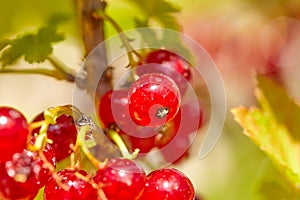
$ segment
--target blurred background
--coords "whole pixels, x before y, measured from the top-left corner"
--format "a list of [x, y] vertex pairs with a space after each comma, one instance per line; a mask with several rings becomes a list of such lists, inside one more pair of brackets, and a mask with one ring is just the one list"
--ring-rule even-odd
[[[265, 199], [260, 192], [259, 180], [265, 176], [265, 171], [269, 169], [269, 161], [249, 139], [242, 134], [242, 130], [233, 120], [230, 109], [240, 105], [252, 106], [256, 104], [253, 92], [255, 85], [255, 74], [264, 74], [274, 78], [287, 88], [291, 96], [298, 101], [300, 97], [299, 85], [300, 59], [299, 53], [300, 45], [300, 0], [227, 0], [223, 1], [215, 0], [168, 0], [181, 8], [181, 12], [175, 15], [181, 25], [182, 32], [196, 41], [205, 48], [218, 67], [224, 80], [227, 97], [227, 108], [228, 112], [223, 132], [213, 151], [203, 161], [198, 158], [199, 149], [207, 127], [200, 130], [199, 137], [192, 146], [190, 156], [184, 161], [176, 165], [190, 177], [196, 188], [197, 193], [205, 199], [220, 200], [232, 200], [239, 199], [248, 200]], [[61, 13], [69, 16], [69, 20], [59, 27], [61, 32], [65, 33], [66, 40], [54, 46], [54, 54], [70, 67], [79, 70], [83, 56], [79, 27], [75, 12], [74, 2], [70, 0], [61, 1], [57, 0], [30, 0], [24, 1], [20, 0], [6, 1], [2, 0], [0, 10], [0, 38], [10, 38], [20, 33], [33, 31], [42, 26], [53, 13]], [[71, 103], [73, 84], [46, 77], [35, 75], [22, 75], [0, 74], [0, 105], [9, 105], [21, 109], [29, 119], [49, 106]], [[126, 30], [133, 28], [132, 17], [140, 15], [139, 11], [127, 1], [117, 0], [108, 0], [107, 12]], [[113, 36], [115, 32], [110, 25], [106, 24], [106, 37]], [[18, 66], [22, 67], [28, 64], [19, 61]], [[35, 65], [48, 65], [46, 63]]]

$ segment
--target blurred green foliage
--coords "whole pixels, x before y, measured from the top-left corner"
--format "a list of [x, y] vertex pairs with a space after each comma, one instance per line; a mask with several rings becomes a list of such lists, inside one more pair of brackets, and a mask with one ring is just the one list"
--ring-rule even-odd
[[37, 28], [45, 25], [49, 19], [51, 17], [56, 14], [62, 14], [68, 16], [72, 19], [68, 23], [64, 24], [63, 30], [67, 32], [74, 33], [77, 29], [75, 25], [75, 11], [74, 13], [75, 8], [72, 0], [42, 0], [44, 1], [36, 0], [25, 0], [27, 1], [20, 0], [6, 1], [2, 0], [0, 8], [0, 38], [8, 37], [15, 34], [30, 30], [36, 30]]

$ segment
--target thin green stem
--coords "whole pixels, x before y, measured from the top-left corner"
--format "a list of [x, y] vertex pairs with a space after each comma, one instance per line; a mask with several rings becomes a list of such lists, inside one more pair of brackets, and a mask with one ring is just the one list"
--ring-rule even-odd
[[131, 159], [135, 159], [137, 157], [139, 150], [137, 149], [132, 153], [129, 152], [124, 142], [120, 136], [117, 132], [113, 130], [109, 130], [108, 133], [109, 136], [115, 143], [119, 148], [123, 157], [126, 158]]
[[[54, 70], [40, 68], [30, 69], [8, 69], [7, 68], [0, 70], [0, 73], [7, 73], [24, 74], [37, 74], [44, 75], [52, 77], [54, 76], [56, 71]], [[57, 78], [61, 79], [60, 76], [58, 77], [54, 77]]]
[[78, 135], [78, 139], [77, 140], [78, 146], [80, 146], [82, 150], [85, 155], [93, 164], [95, 166], [99, 169], [103, 165], [102, 162], [98, 161], [97, 158], [94, 157], [87, 146], [85, 142], [85, 138], [86, 134], [90, 129], [90, 128], [87, 124], [86, 126], [82, 126], [79, 131]]
[[94, 14], [96, 15], [104, 20], [108, 21], [113, 27], [119, 35], [120, 38], [123, 44], [127, 51], [129, 61], [131, 66], [134, 67], [138, 64], [136, 62], [134, 59], [134, 55], [138, 57], [139, 58], [141, 58], [141, 55], [131, 46], [130, 41], [126, 35], [125, 35], [123, 30], [115, 20], [108, 15], [102, 10], [96, 10], [98, 11]]
[[61, 71], [49, 69], [40, 68], [28, 69], [10, 69], [6, 68], [4, 69], [0, 69], [0, 74], [9, 74], [7, 73], [14, 74], [33, 74], [42, 75], [50, 77], [55, 78], [58, 80], [66, 80], [70, 82], [74, 82], [74, 78], [73, 80], [72, 77], [69, 76], [69, 74], [62, 73]]
[[51, 55], [53, 56], [49, 56], [47, 59], [53, 66], [56, 70], [60, 71], [63, 74], [65, 74], [65, 77], [70, 81], [74, 82], [76, 76], [76, 72], [72, 69], [70, 68], [56, 57], [57, 56]]

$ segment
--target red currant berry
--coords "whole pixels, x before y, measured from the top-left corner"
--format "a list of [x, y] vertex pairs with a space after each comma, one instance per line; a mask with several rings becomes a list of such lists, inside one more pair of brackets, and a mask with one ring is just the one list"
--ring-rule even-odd
[[170, 67], [174, 69], [188, 80], [192, 79], [191, 78], [191, 75], [190, 66], [188, 62], [176, 53], [167, 50], [159, 49], [155, 51], [152, 51], [147, 55], [145, 59], [145, 63], [156, 63], [161, 64], [162, 67]]
[[116, 126], [120, 129], [126, 132], [130, 132], [134, 130], [135, 129], [137, 125], [132, 121], [130, 115], [129, 116], [128, 99], [128, 91], [126, 90], [113, 90], [109, 91], [103, 95], [100, 101], [99, 108], [99, 116], [101, 121], [105, 128], [110, 128]]
[[130, 151], [135, 151], [133, 150], [138, 149], [140, 150], [139, 153], [148, 153], [155, 145], [155, 139], [157, 130], [151, 127], [148, 127], [136, 126], [136, 128], [133, 132], [127, 133], [126, 133], [122, 131], [119, 132], [120, 135], [123, 139], [127, 147]]
[[186, 133], [186, 135], [187, 135], [200, 129], [203, 123], [203, 110], [198, 101], [186, 101], [181, 107], [174, 119], [173, 119], [176, 131], [181, 131]]
[[[86, 178], [89, 179], [87, 172], [86, 172], [82, 170], [76, 171], [68, 169], [64, 169], [64, 170], [58, 172], [57, 174], [59, 177], [61, 181], [58, 182], [53, 176], [49, 179], [45, 187], [44, 192], [44, 199], [47, 200], [55, 200], [59, 199], [68, 200], [96, 200], [98, 199], [97, 190], [92, 186], [93, 185], [85, 180], [84, 179]], [[80, 177], [86, 177], [83, 179], [83, 178]]]
[[180, 135], [176, 135], [168, 144], [160, 148], [160, 152], [163, 156], [164, 158], [167, 162], [175, 164], [181, 161], [189, 155], [189, 151], [188, 151], [191, 145], [190, 139], [189, 139], [187, 135], [184, 136]]
[[[105, 128], [109, 128], [111, 126], [109, 125], [115, 124], [115, 120], [113, 116], [112, 110], [112, 93], [115, 91], [111, 90], [109, 91], [107, 91], [101, 98], [99, 103], [98, 112], [99, 118]], [[118, 93], [117, 91], [114, 92]], [[127, 96], [127, 95], [128, 94], [124, 95]], [[120, 103], [122, 102], [121, 100]]]
[[24, 149], [22, 153], [15, 153], [12, 158], [4, 164], [0, 166], [0, 199], [15, 199], [19, 200], [24, 199], [33, 199], [36, 195], [41, 187], [45, 185], [51, 175], [51, 173], [48, 167], [49, 166], [55, 167], [56, 161], [54, 156], [54, 152], [50, 145], [47, 144], [43, 150], [43, 154], [47, 161], [45, 161], [39, 156], [38, 152], [32, 152]]
[[17, 110], [13, 108], [5, 107], [0, 107], [0, 163], [8, 160], [11, 159], [12, 155], [17, 152], [22, 152], [24, 148], [26, 148], [28, 133], [29, 133], [28, 129], [28, 125], [26, 120], [24, 116]]
[[190, 67], [191, 67], [186, 60], [185, 60], [180, 56], [172, 52], [166, 50], [158, 49], [160, 50], [151, 51], [146, 57], [143, 64], [137, 68], [137, 74], [141, 76], [141, 75], [149, 73], [161, 73], [165, 75], [170, 77], [177, 85], [182, 95], [185, 93], [188, 87], [189, 82], [191, 78], [191, 72]]
[[133, 161], [128, 159], [122, 158], [116, 158], [109, 160], [104, 169], [99, 169], [96, 174], [94, 178], [95, 183], [101, 186], [108, 200], [115, 200], [119, 199], [134, 200], [139, 199], [144, 189], [145, 182], [146, 176], [144, 170], [137, 164]]
[[153, 200], [151, 199], [160, 200], [194, 200], [195, 194], [193, 186], [190, 180], [181, 172], [175, 169], [160, 169], [154, 171], [147, 175], [144, 193], [141, 199], [144, 200]]
[[[61, 161], [63, 159], [67, 157], [72, 153], [72, 149], [70, 147], [71, 144], [75, 144], [76, 143], [77, 135], [77, 131], [75, 126], [73, 117], [65, 115], [61, 115], [63, 116], [58, 117], [56, 121], [56, 124], [52, 125], [49, 125], [47, 132], [47, 137], [53, 141], [51, 145], [55, 153], [55, 154], [57, 161]], [[44, 116], [41, 112], [32, 122], [36, 122], [44, 120]], [[35, 129], [31, 132], [34, 133], [38, 133], [40, 129]]]
[[166, 161], [172, 163], [176, 163], [180, 161], [184, 158], [188, 156], [188, 151], [195, 135], [191, 135], [196, 131], [202, 126], [203, 118], [203, 113], [199, 106], [197, 100], [196, 102], [192, 101], [189, 101], [182, 105], [179, 111], [173, 120], [166, 125], [159, 134], [157, 134], [155, 143], [159, 149]]
[[164, 125], [156, 136], [155, 139], [155, 146], [159, 148], [161, 148], [168, 144], [175, 136], [177, 132], [174, 122], [174, 120], [172, 120], [172, 121]]
[[156, 74], [146, 74], [142, 76], [131, 85], [129, 92], [129, 112], [132, 119], [138, 124], [144, 126], [161, 126], [174, 118], [178, 111], [181, 101], [179, 90], [175, 83], [168, 77], [162, 74], [154, 73]]

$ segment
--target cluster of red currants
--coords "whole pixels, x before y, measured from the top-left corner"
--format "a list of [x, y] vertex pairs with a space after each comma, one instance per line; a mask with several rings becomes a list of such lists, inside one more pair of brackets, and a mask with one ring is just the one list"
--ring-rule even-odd
[[[43, 119], [40, 114], [33, 123], [28, 124], [24, 116], [18, 110], [8, 107], [0, 107], [0, 114], [0, 199], [27, 200], [34, 199], [40, 189], [44, 186], [44, 199], [48, 200], [59, 199], [71, 199], [94, 200], [132, 199], [169, 199], [192, 200], [194, 197], [194, 189], [189, 179], [183, 174], [175, 169], [160, 169], [152, 172], [146, 176], [144, 170], [135, 162], [126, 158], [114, 158], [101, 165], [93, 177], [82, 169], [66, 169], [56, 172], [55, 170], [56, 162], [69, 156], [72, 151], [69, 144], [76, 143], [76, 131], [72, 117], [63, 115], [58, 118], [56, 124], [48, 126], [47, 135], [52, 141], [51, 145], [47, 143], [42, 149], [35, 151], [28, 149], [28, 143], [32, 144], [34, 140], [36, 131], [32, 130], [30, 125]], [[58, 160], [55, 159], [57, 154]]]
[[57, 123], [48, 127], [47, 134], [47, 138], [51, 140], [51, 144], [47, 143], [39, 147], [35, 147], [34, 145], [37, 139], [37, 133], [39, 132], [39, 128], [34, 127], [42, 122], [43, 122], [43, 114], [38, 115], [31, 124], [29, 124], [23, 114], [14, 108], [8, 107], [0, 107], [0, 199], [6, 200], [7, 199], [21, 200], [34, 199], [39, 191], [48, 181], [48, 180], [55, 171], [56, 163], [70, 155], [72, 151], [70, 144], [76, 144], [77, 132], [72, 116], [61, 115], [57, 120]]
[[198, 101], [193, 101], [185, 100], [185, 95], [189, 88], [192, 76], [190, 64], [180, 56], [168, 50], [158, 49], [149, 52], [136, 68], [130, 72], [135, 74], [134, 79], [131, 83], [117, 89], [106, 92], [100, 100], [98, 112], [103, 127], [108, 131], [114, 130], [122, 137], [129, 150], [133, 151], [138, 148], [141, 155], [145, 154], [157, 147], [167, 162], [173, 163], [181, 158], [186, 156], [191, 143], [189, 136], [201, 127], [203, 115], [202, 110]]
[[[62, 170], [56, 170], [57, 163], [67, 158], [77, 150], [79, 138], [73, 117], [66, 114], [58, 115], [55, 124], [48, 123], [45, 131], [45, 124], [44, 113], [39, 115], [29, 123], [20, 111], [10, 107], [0, 107], [0, 200], [33, 200], [40, 190], [44, 189], [44, 200], [60, 199], [97, 200], [113, 200], [117, 199], [140, 200], [193, 200], [195, 196], [193, 185], [186, 175], [173, 168], [164, 168], [152, 171], [148, 175], [139, 164], [128, 158], [113, 158], [104, 162], [99, 162], [95, 172], [85, 171], [78, 165], [73, 165]], [[148, 66], [137, 68], [136, 72], [140, 77], [130, 85], [129, 90], [122, 89], [107, 92], [100, 101], [99, 114], [102, 124], [107, 130], [117, 132], [130, 150], [138, 149], [143, 153], [147, 153], [154, 147], [159, 147], [167, 160], [170, 152], [177, 154], [176, 150], [182, 146], [187, 151], [189, 142], [188, 138], [190, 134], [200, 128], [202, 120], [202, 112], [197, 112], [191, 103], [182, 104], [183, 95], [188, 87], [188, 82], [191, 77], [189, 66], [182, 58], [166, 50], [158, 50], [148, 54], [144, 63], [154, 63], [150, 74]], [[196, 121], [196, 126], [190, 125]], [[184, 124], [184, 129], [179, 125]]]

